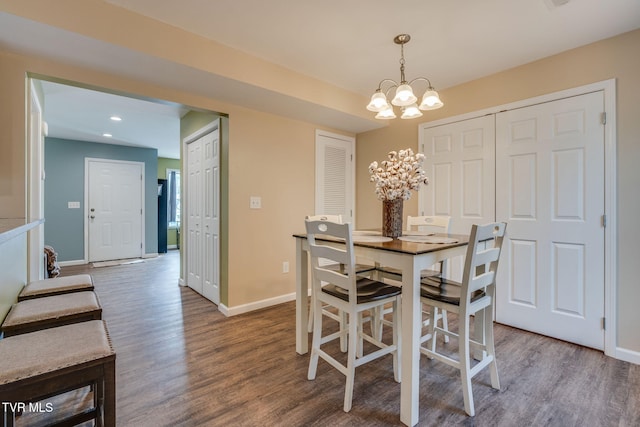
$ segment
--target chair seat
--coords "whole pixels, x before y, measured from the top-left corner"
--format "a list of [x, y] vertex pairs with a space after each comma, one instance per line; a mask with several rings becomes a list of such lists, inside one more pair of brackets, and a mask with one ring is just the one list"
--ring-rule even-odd
[[[377, 301], [383, 299], [400, 295], [402, 291], [400, 287], [387, 284], [366, 278], [358, 278], [357, 283], [357, 303], [361, 304], [373, 301]], [[322, 287], [322, 292], [323, 292], [348, 302], [348, 291], [341, 287], [331, 284]]]
[[10, 336], [84, 321], [101, 319], [102, 309], [94, 292], [86, 291], [27, 300], [14, 304], [2, 324], [2, 330], [6, 337]]
[[95, 289], [91, 275], [87, 274], [80, 274], [78, 275], [66, 276], [34, 281], [29, 283], [23, 288], [18, 297], [19, 301], [46, 296], [50, 296], [82, 291], [90, 291]]
[[[421, 297], [446, 303], [459, 306], [461, 296], [462, 284], [455, 281], [443, 278], [432, 277], [421, 280], [421, 290], [420, 288]], [[471, 298], [471, 303], [485, 296], [485, 291], [479, 290], [472, 293]]]

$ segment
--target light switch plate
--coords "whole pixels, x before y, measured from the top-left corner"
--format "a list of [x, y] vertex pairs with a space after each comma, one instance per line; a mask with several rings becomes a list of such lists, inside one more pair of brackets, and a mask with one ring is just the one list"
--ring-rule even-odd
[[80, 202], [76, 201], [78, 202], [68, 202], [68, 208], [71, 209], [79, 209], [80, 207]]
[[253, 209], [261, 209], [261, 197], [257, 196], [251, 196], [250, 199], [250, 208]]

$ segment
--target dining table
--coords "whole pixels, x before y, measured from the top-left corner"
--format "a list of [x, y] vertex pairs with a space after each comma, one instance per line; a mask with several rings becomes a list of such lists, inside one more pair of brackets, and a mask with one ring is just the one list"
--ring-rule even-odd
[[[402, 273], [401, 332], [400, 362], [401, 366], [400, 421], [406, 425], [413, 426], [419, 422], [420, 339], [422, 328], [422, 305], [420, 299], [420, 271], [446, 259], [465, 255], [469, 239], [468, 235], [439, 234], [415, 232], [395, 238], [383, 237], [379, 231], [371, 230], [354, 230], [353, 236], [355, 258], [373, 262], [375, 265], [399, 269]], [[309, 248], [305, 233], [293, 234], [296, 240], [296, 353], [305, 355], [309, 350], [309, 340], [307, 328], [309, 311]], [[316, 240], [323, 240], [329, 245], [344, 245], [344, 242], [321, 238], [317, 235]]]

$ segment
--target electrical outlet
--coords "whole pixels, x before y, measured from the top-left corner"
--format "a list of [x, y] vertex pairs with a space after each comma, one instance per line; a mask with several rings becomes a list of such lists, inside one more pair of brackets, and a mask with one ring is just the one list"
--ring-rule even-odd
[[282, 272], [285, 273], [289, 273], [289, 263], [288, 261], [284, 261], [282, 265]]
[[257, 196], [251, 196], [250, 199], [250, 208], [253, 209], [261, 209], [261, 197]]

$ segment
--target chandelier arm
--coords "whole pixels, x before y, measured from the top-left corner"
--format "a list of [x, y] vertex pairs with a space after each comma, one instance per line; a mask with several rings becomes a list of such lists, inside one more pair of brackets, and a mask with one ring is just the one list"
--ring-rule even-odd
[[427, 82], [429, 86], [428, 86], [427, 90], [432, 90], [434, 89], [429, 79], [424, 77], [417, 77], [410, 81], [408, 84], [411, 85], [415, 82], [418, 81], [425, 81]]
[[[399, 86], [398, 85], [398, 84], [395, 80], [389, 79], [384, 79], [379, 83], [377, 91], [381, 91], [382, 89], [382, 87], [383, 83], [387, 82], [391, 82], [393, 84], [389, 87], [391, 88]], [[385, 91], [388, 92], [389, 88]]]

